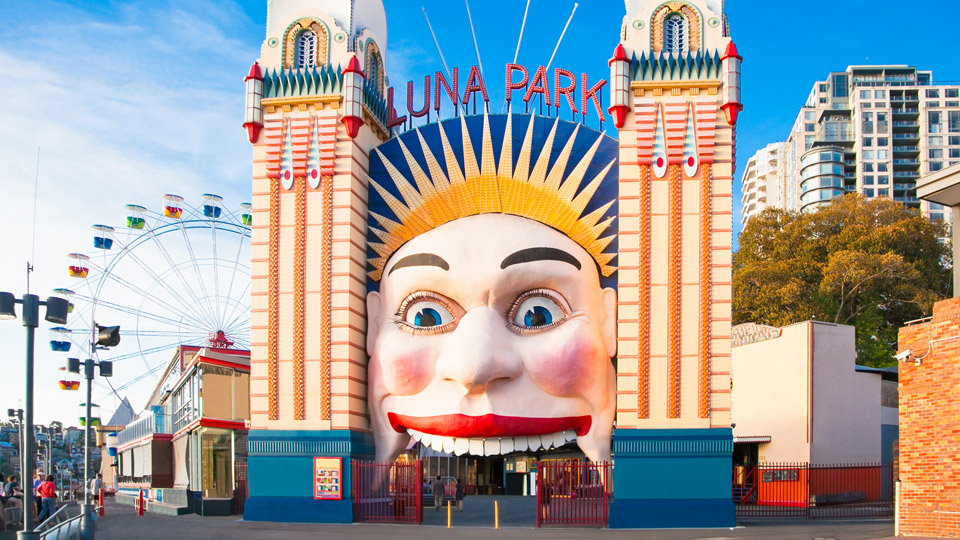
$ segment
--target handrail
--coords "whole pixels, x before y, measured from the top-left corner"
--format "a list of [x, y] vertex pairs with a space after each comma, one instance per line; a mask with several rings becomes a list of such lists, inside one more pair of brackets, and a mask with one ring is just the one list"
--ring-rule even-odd
[[52, 515], [45, 520], [35, 528], [35, 532], [43, 532], [54, 527], [67, 520], [70, 519], [67, 515], [69, 513], [68, 509], [75, 507], [75, 504], [70, 503], [62, 506]]
[[81, 536], [81, 526], [82, 514], [73, 517], [63, 522], [48, 530], [42, 532], [39, 537], [42, 540], [80, 540]]

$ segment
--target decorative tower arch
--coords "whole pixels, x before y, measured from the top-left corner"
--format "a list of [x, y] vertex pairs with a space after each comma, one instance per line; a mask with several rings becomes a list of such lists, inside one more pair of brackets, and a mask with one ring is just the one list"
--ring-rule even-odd
[[[618, 407], [613, 451], [618, 478], [610, 521], [611, 527], [718, 527], [734, 525], [734, 509], [730, 496], [732, 433], [730, 426], [730, 366], [732, 185], [736, 115], [739, 98], [739, 58], [725, 29], [721, 0], [685, 0], [681, 1], [629, 0], [621, 42], [610, 61], [613, 103], [622, 154], [636, 157], [620, 160], [618, 364]], [[631, 478], [648, 480], [622, 482], [625, 472]], [[662, 62], [663, 55], [671, 55], [676, 61]]]

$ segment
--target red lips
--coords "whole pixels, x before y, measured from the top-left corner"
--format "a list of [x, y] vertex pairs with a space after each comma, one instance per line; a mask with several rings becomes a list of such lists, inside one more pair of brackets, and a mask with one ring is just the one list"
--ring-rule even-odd
[[389, 412], [388, 418], [394, 430], [401, 433], [407, 428], [433, 435], [469, 438], [504, 437], [548, 434], [572, 429], [579, 436], [583, 436], [589, 431], [591, 424], [591, 416], [538, 418], [507, 416], [488, 414], [480, 416], [471, 416], [459, 414], [453, 414], [423, 417], [410, 416]]

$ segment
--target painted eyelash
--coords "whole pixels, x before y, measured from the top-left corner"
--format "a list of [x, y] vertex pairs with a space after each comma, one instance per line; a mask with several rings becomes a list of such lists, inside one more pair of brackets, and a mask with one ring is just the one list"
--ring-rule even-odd
[[[566, 307], [564, 298], [554, 291], [548, 289], [540, 288], [522, 293], [511, 305], [506, 314], [507, 327], [519, 334], [535, 333], [544, 331], [558, 326], [566, 321], [570, 315], [570, 310]], [[545, 297], [554, 301], [559, 307], [563, 313], [563, 318], [553, 322], [548, 325], [537, 327], [527, 327], [519, 325], [514, 322], [514, 318], [520, 305], [527, 299], [533, 297]]]
[[[415, 334], [435, 334], [448, 331], [452, 325], [455, 325], [458, 319], [455, 315], [449, 304], [436, 296], [426, 291], [417, 291], [404, 299], [398, 307], [397, 311], [394, 315], [396, 318], [396, 322], [402, 330]], [[431, 327], [419, 327], [412, 325], [406, 321], [404, 316], [408, 308], [413, 304], [422, 300], [428, 300], [436, 303], [443, 307], [452, 317], [451, 321], [442, 325]]]

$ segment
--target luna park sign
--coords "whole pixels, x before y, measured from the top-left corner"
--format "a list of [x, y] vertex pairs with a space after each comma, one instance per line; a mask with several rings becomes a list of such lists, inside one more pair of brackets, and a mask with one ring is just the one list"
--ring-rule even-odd
[[[561, 68], [554, 68], [551, 73], [541, 64], [532, 74], [526, 67], [509, 62], [505, 67], [505, 100], [510, 104], [516, 91], [523, 91], [522, 101], [527, 104], [537, 96], [542, 104], [559, 109], [564, 102], [574, 115], [580, 113], [585, 117], [591, 102], [600, 121], [603, 122], [604, 118], [600, 102], [602, 98], [601, 90], [608, 81], [601, 79], [590, 87], [586, 73], [580, 73], [578, 101], [578, 80], [574, 72]], [[454, 67], [449, 81], [440, 70], [432, 76], [424, 76], [422, 88], [422, 107], [414, 108], [414, 81], [407, 81], [407, 115], [397, 117], [394, 102], [394, 87], [387, 88], [388, 130], [404, 124], [408, 117], [417, 118], [428, 116], [431, 107], [438, 116], [444, 96], [454, 108], [468, 106], [478, 92], [486, 107], [490, 104], [486, 84], [478, 66], [474, 65], [470, 69], [461, 95], [459, 88], [460, 68]]]

